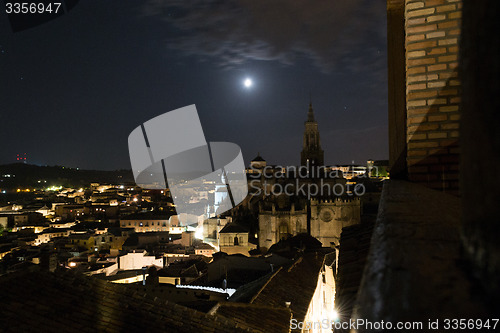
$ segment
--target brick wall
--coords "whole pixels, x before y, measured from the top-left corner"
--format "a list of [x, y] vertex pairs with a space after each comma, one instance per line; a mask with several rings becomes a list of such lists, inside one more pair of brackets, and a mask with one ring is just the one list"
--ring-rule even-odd
[[405, 0], [405, 34], [406, 82], [407, 160], [409, 180], [423, 183], [432, 188], [458, 194], [458, 179], [459, 153], [458, 148], [459, 124], [460, 82], [458, 78], [458, 41], [460, 33], [461, 0]]

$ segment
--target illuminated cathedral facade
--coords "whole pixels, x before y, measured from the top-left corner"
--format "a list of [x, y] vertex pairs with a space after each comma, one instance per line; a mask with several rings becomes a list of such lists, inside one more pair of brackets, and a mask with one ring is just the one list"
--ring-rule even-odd
[[[308, 177], [304, 177], [299, 174], [289, 175], [283, 178], [264, 176], [258, 178], [260, 186], [267, 189], [270, 194], [262, 196], [258, 201], [259, 208], [258, 213], [259, 228], [258, 237], [259, 248], [268, 249], [274, 244], [280, 241], [299, 234], [306, 233], [317, 239], [326, 247], [338, 245], [342, 228], [348, 226], [360, 223], [361, 206], [359, 197], [342, 195], [342, 196], [320, 194], [310, 195], [303, 195], [296, 191], [293, 196], [286, 193], [276, 193], [272, 191], [273, 186], [280, 185], [281, 189], [290, 186], [294, 188], [306, 186], [346, 186], [346, 179], [341, 176], [334, 178], [318, 174], [310, 177], [310, 172]], [[305, 125], [301, 155], [301, 166], [310, 169], [311, 167], [324, 168], [324, 152], [321, 146], [318, 124], [315, 119], [312, 104], [310, 104]], [[251, 163], [252, 171], [267, 167], [268, 171], [272, 169], [259, 154]]]

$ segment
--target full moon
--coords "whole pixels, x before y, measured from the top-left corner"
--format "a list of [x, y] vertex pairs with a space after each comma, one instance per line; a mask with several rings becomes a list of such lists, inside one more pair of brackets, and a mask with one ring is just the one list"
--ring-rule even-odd
[[246, 78], [243, 83], [246, 88], [250, 88], [251, 87], [253, 83], [251, 79], [250, 78]]

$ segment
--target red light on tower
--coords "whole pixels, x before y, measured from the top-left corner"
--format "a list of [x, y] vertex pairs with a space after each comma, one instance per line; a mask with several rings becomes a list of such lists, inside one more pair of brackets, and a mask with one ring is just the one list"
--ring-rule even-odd
[[27, 153], [23, 153], [25, 154], [17, 154], [16, 157], [16, 161], [22, 161], [23, 163], [27, 163]]

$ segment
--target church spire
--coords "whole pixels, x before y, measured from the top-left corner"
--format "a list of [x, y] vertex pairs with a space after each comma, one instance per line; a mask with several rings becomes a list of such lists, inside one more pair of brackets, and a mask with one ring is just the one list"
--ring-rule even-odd
[[309, 107], [308, 113], [307, 122], [315, 122], [314, 115], [313, 111], [312, 102], [310, 102]]
[[301, 165], [316, 166], [323, 166], [324, 160], [324, 153], [321, 147], [320, 141], [320, 137], [318, 128], [318, 124], [314, 118], [314, 114], [312, 105], [312, 101], [310, 101], [307, 120], [305, 123], [305, 129], [303, 139], [303, 148], [301, 154]]

